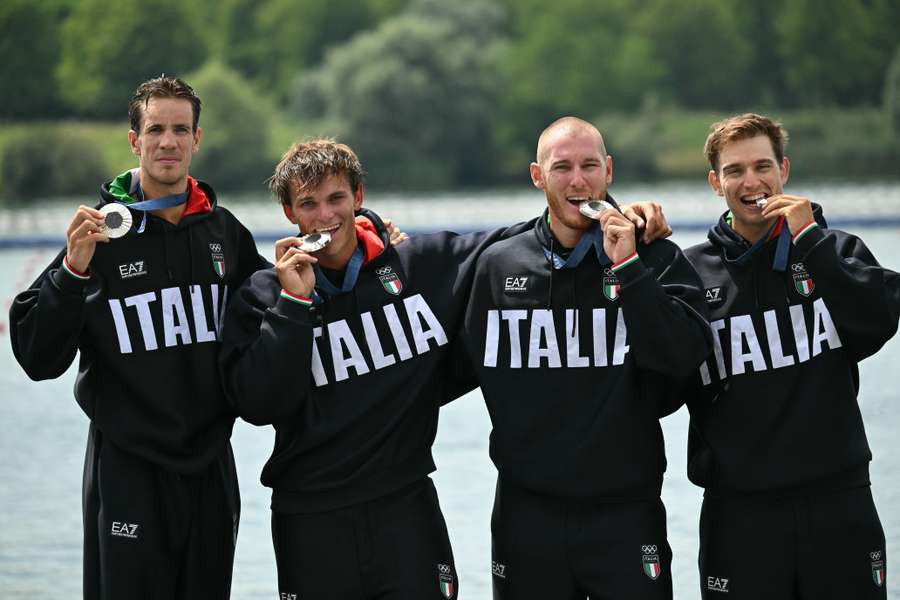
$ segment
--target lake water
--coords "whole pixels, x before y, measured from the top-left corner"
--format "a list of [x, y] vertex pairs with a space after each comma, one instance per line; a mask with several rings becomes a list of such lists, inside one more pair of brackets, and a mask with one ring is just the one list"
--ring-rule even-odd
[[[44, 246], [0, 251], [0, 293], [5, 309], [0, 317], [0, 471], [0, 598], [79, 598], [81, 587], [81, 477], [88, 421], [72, 398], [74, 368], [58, 380], [36, 383], [27, 380], [9, 350], [7, 319], [10, 298], [25, 287], [57, 251]], [[486, 452], [490, 424], [479, 392], [474, 392], [443, 409], [435, 449], [438, 471], [434, 476], [453, 543], [464, 600], [490, 599], [490, 513], [496, 474]], [[900, 556], [900, 401], [900, 339], [895, 338], [879, 353], [862, 364], [860, 401], [874, 458], [871, 468], [874, 494], [888, 541], [887, 556]], [[233, 442], [242, 489], [243, 509], [234, 573], [233, 599], [277, 598], [274, 559], [269, 535], [269, 493], [257, 481], [272, 444], [273, 431], [237, 422]], [[542, 197], [524, 189], [516, 192], [437, 196], [430, 198], [376, 195], [367, 203], [411, 230], [442, 227], [463, 229], [527, 218], [541, 210]], [[790, 190], [822, 202], [831, 221], [861, 236], [885, 266], [900, 270], [900, 186], [893, 184], [809, 185]], [[674, 551], [673, 573], [676, 599], [698, 600], [697, 529], [701, 492], [686, 480], [685, 461], [687, 414], [684, 408], [663, 421], [669, 464], [663, 493], [669, 516], [669, 539]], [[613, 188], [619, 201], [654, 199], [663, 203], [676, 227], [675, 241], [684, 247], [702, 240], [706, 233], [697, 228], [700, 223], [710, 224], [721, 209], [721, 201], [703, 186], [662, 185]], [[48, 211], [0, 211], [0, 239], [60, 238], [73, 208], [56, 205]], [[269, 202], [231, 203], [223, 199], [252, 229], [267, 238], [289, 232], [278, 207]], [[893, 585], [888, 597], [900, 600], [900, 585]], [[261, 253], [271, 257], [271, 243], [260, 243]]]

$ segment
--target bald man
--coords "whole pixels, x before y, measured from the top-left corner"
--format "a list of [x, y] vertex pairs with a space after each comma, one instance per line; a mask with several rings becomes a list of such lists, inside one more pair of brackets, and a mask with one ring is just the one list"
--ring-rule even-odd
[[[675, 243], [662, 240], [644, 244], [608, 192], [614, 165], [595, 126], [568, 116], [551, 124], [539, 138], [536, 161], [529, 166], [534, 185], [546, 195], [547, 207], [532, 229], [493, 244], [479, 258], [465, 319], [464, 341], [477, 373], [492, 421], [491, 456], [499, 472], [492, 522], [494, 599], [671, 599], [671, 551], [667, 542], [665, 510], [659, 497], [666, 460], [658, 419], [676, 408], [663, 401], [672, 378], [691, 374], [711, 350], [700, 280]], [[593, 219], [580, 212], [585, 204], [593, 206]]]

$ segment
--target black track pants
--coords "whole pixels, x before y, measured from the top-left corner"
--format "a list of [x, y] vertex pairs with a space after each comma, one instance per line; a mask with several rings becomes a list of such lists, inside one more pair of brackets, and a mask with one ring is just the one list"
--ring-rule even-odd
[[175, 474], [122, 451], [104, 439], [100, 431], [91, 424], [85, 463], [83, 490], [84, 549], [84, 598], [90, 600], [117, 600], [228, 599], [230, 594], [233, 560], [240, 508], [236, 474], [230, 444], [205, 471], [191, 475]]
[[885, 600], [887, 596], [885, 581], [886, 567], [885, 536], [868, 486], [852, 489], [802, 496], [777, 498], [709, 497], [704, 498], [701, 516], [699, 565], [702, 597], [707, 600]]
[[448, 600], [457, 598], [458, 582], [451, 547], [433, 483], [427, 476], [421, 481], [376, 500], [330, 511], [305, 514], [272, 513], [272, 526], [278, 572], [280, 599], [285, 600]]
[[543, 496], [500, 482], [497, 487], [492, 520], [493, 596], [495, 600], [633, 600], [668, 600], [672, 599], [671, 550], [666, 539], [666, 519], [664, 507], [660, 499], [631, 502], [600, 502], [574, 501]]

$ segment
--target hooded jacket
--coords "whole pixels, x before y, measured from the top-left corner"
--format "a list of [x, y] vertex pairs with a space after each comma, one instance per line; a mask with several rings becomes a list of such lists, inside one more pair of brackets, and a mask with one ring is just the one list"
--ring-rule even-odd
[[698, 380], [686, 395], [691, 414], [688, 477], [711, 493], [779, 493], [796, 489], [849, 487], [868, 484], [868, 463], [871, 457], [857, 400], [859, 385], [858, 362], [876, 352], [896, 332], [900, 310], [900, 275], [881, 267], [860, 239], [842, 231], [827, 229], [819, 207], [814, 205], [816, 225], [794, 236], [785, 272], [772, 269], [776, 243], [772, 239], [752, 255], [745, 255], [750, 245], [730, 227], [725, 214], [710, 231], [707, 241], [685, 251], [703, 280], [714, 340], [714, 354], [700, 367]]
[[409, 241], [393, 248], [380, 218], [366, 209], [359, 213], [373, 223], [382, 241], [380, 254], [367, 256], [352, 290], [328, 296], [317, 283], [318, 302], [310, 307], [285, 298], [274, 268], [258, 272], [238, 291], [226, 317], [222, 363], [225, 385], [239, 415], [255, 425], [274, 424], [276, 432], [275, 446], [262, 474], [262, 484], [273, 488], [272, 510], [283, 513], [319, 512], [366, 501], [382, 496], [418, 480], [435, 469], [431, 451], [441, 404], [473, 388], [455, 349], [455, 333], [461, 322], [477, 255], [505, 231], [460, 235], [446, 232], [412, 237]]
[[624, 500], [658, 498], [666, 463], [659, 418], [677, 408], [664, 402], [666, 388], [673, 377], [693, 372], [711, 349], [699, 278], [676, 245], [666, 240], [637, 245], [637, 259], [615, 267], [602, 251], [589, 251], [575, 268], [551, 268], [549, 252], [558, 253], [560, 246], [551, 233], [545, 213], [530, 230], [493, 245], [479, 259], [465, 321], [465, 339], [493, 424], [489, 450], [501, 479], [532, 491], [563, 498]]
[[[217, 370], [221, 318], [230, 293], [265, 262], [259, 257], [252, 235], [225, 209], [217, 206], [215, 192], [205, 183], [189, 178], [189, 194], [185, 214], [177, 226], [149, 214], [144, 232], [97, 244], [87, 277], [81, 279], [62, 266], [64, 249], [28, 289], [16, 296], [10, 310], [11, 339], [14, 355], [32, 380], [52, 379], [63, 374], [80, 353], [74, 396], [82, 409], [108, 440], [120, 448], [172, 471], [189, 473], [201, 470], [220, 452], [230, 437], [234, 416], [224, 396]], [[100, 205], [119, 200], [133, 200], [103, 185]], [[124, 175], [116, 180], [128, 189], [136, 184]], [[132, 210], [135, 223], [142, 216]]]

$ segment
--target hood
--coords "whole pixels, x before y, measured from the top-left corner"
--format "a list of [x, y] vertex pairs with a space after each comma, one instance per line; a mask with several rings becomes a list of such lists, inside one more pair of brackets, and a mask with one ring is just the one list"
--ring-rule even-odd
[[390, 236], [381, 218], [374, 212], [365, 208], [363, 208], [356, 212], [356, 235], [365, 253], [364, 264], [368, 264], [382, 254], [386, 249], [390, 247]]
[[[135, 168], [120, 174], [112, 180], [103, 184], [100, 189], [101, 206], [114, 202], [130, 205], [138, 202], [137, 193], [140, 168]], [[217, 204], [216, 192], [207, 183], [188, 176], [189, 193], [183, 218], [196, 214], [211, 213]], [[133, 217], [139, 217], [139, 210], [133, 210]]]

